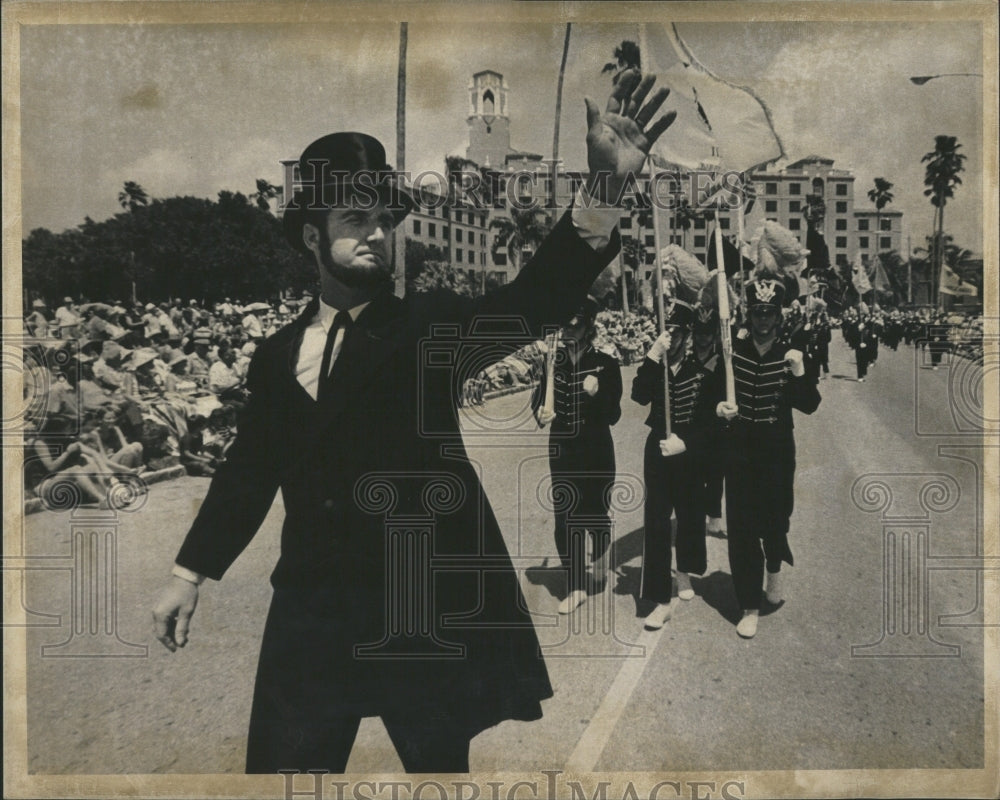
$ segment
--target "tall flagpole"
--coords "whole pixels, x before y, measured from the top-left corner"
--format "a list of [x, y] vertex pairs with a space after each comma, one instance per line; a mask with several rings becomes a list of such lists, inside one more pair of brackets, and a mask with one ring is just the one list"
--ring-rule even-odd
[[[400, 22], [400, 31], [397, 82], [396, 137], [396, 170], [401, 176], [405, 168], [405, 114], [406, 92], [406, 56], [408, 32], [408, 22]], [[405, 253], [405, 228], [400, 224], [395, 230], [394, 240], [395, 258], [395, 295], [401, 297], [405, 294], [406, 276]]]
[[[666, 326], [664, 302], [663, 298], [664, 290], [662, 269], [660, 223], [659, 205], [654, 192], [650, 192], [654, 233], [654, 247], [656, 252], [654, 266], [654, 277], [657, 294], [657, 305], [659, 320], [659, 331], [661, 335], [665, 332]], [[669, 352], [663, 358], [665, 433], [668, 440], [671, 435], [671, 424], [669, 382], [670, 378]], [[647, 162], [651, 187], [657, 186], [656, 177], [656, 169], [651, 156], [647, 156]], [[645, 30], [644, 25], [639, 25], [640, 60], [642, 53], [647, 52]], [[624, 265], [622, 265], [622, 274], [624, 283]]]
[[[723, 251], [723, 239], [720, 222], [721, 204], [721, 199], [717, 201], [715, 227], [716, 276], [717, 284], [720, 337], [725, 370], [726, 390], [726, 401], [730, 404], [735, 404], [735, 385], [732, 361], [732, 347], [728, 281], [726, 274]], [[739, 265], [742, 273], [742, 248], [738, 253]], [[742, 208], [738, 217], [742, 220]], [[739, 239], [742, 246], [742, 232]]]

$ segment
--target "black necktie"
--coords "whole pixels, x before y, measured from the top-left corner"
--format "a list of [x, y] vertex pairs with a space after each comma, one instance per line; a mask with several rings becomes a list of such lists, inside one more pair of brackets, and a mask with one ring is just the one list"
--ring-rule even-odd
[[346, 342], [348, 333], [354, 321], [348, 311], [339, 311], [336, 316], [328, 332], [321, 363], [318, 385], [317, 396], [318, 401], [323, 400], [328, 394], [332, 383], [331, 379], [330, 368], [334, 345], [338, 331], [344, 327], [344, 337], [341, 348], [342, 352]]

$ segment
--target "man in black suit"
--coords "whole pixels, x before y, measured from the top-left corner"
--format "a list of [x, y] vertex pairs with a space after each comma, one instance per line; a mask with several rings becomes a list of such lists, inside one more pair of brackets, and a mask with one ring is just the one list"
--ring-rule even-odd
[[531, 720], [541, 717], [540, 701], [552, 695], [539, 645], [496, 520], [462, 444], [456, 407], [463, 375], [421, 349], [441, 328], [468, 333], [477, 316], [518, 315], [537, 337], [545, 325], [566, 323], [618, 246], [615, 202], [631, 174], [640, 172], [651, 144], [672, 123], [672, 113], [651, 121], [668, 94], [664, 88], [651, 93], [654, 78], [631, 71], [620, 78], [603, 114], [587, 100], [589, 183], [514, 282], [475, 301], [442, 291], [397, 298], [392, 294], [391, 233], [415, 203], [389, 174], [382, 145], [362, 133], [335, 133], [310, 144], [299, 161], [303, 183], [283, 217], [287, 239], [316, 260], [322, 291], [296, 321], [260, 344], [249, 367], [246, 384], [251, 396], [233, 443], [177, 556], [173, 577], [153, 608], [156, 635], [171, 652], [184, 645], [202, 579], [219, 579], [253, 537], [281, 487], [286, 512], [279, 561], [271, 578], [274, 592], [261, 648], [248, 741], [247, 772], [345, 770], [361, 716], [381, 716], [407, 772], [468, 772], [469, 742], [477, 733], [506, 719]]

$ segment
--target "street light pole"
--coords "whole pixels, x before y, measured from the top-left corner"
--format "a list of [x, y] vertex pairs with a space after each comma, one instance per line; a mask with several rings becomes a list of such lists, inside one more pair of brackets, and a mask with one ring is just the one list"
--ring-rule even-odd
[[983, 77], [982, 73], [945, 73], [926, 76], [911, 76], [909, 80], [916, 85], [922, 85], [933, 79], [944, 77], [960, 76], [973, 77]]

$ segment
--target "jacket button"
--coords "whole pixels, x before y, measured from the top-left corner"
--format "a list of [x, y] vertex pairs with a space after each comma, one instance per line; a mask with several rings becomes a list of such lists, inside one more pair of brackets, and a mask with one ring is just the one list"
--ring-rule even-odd
[[333, 499], [327, 499], [323, 501], [323, 507], [328, 510], [332, 510], [335, 504]]

